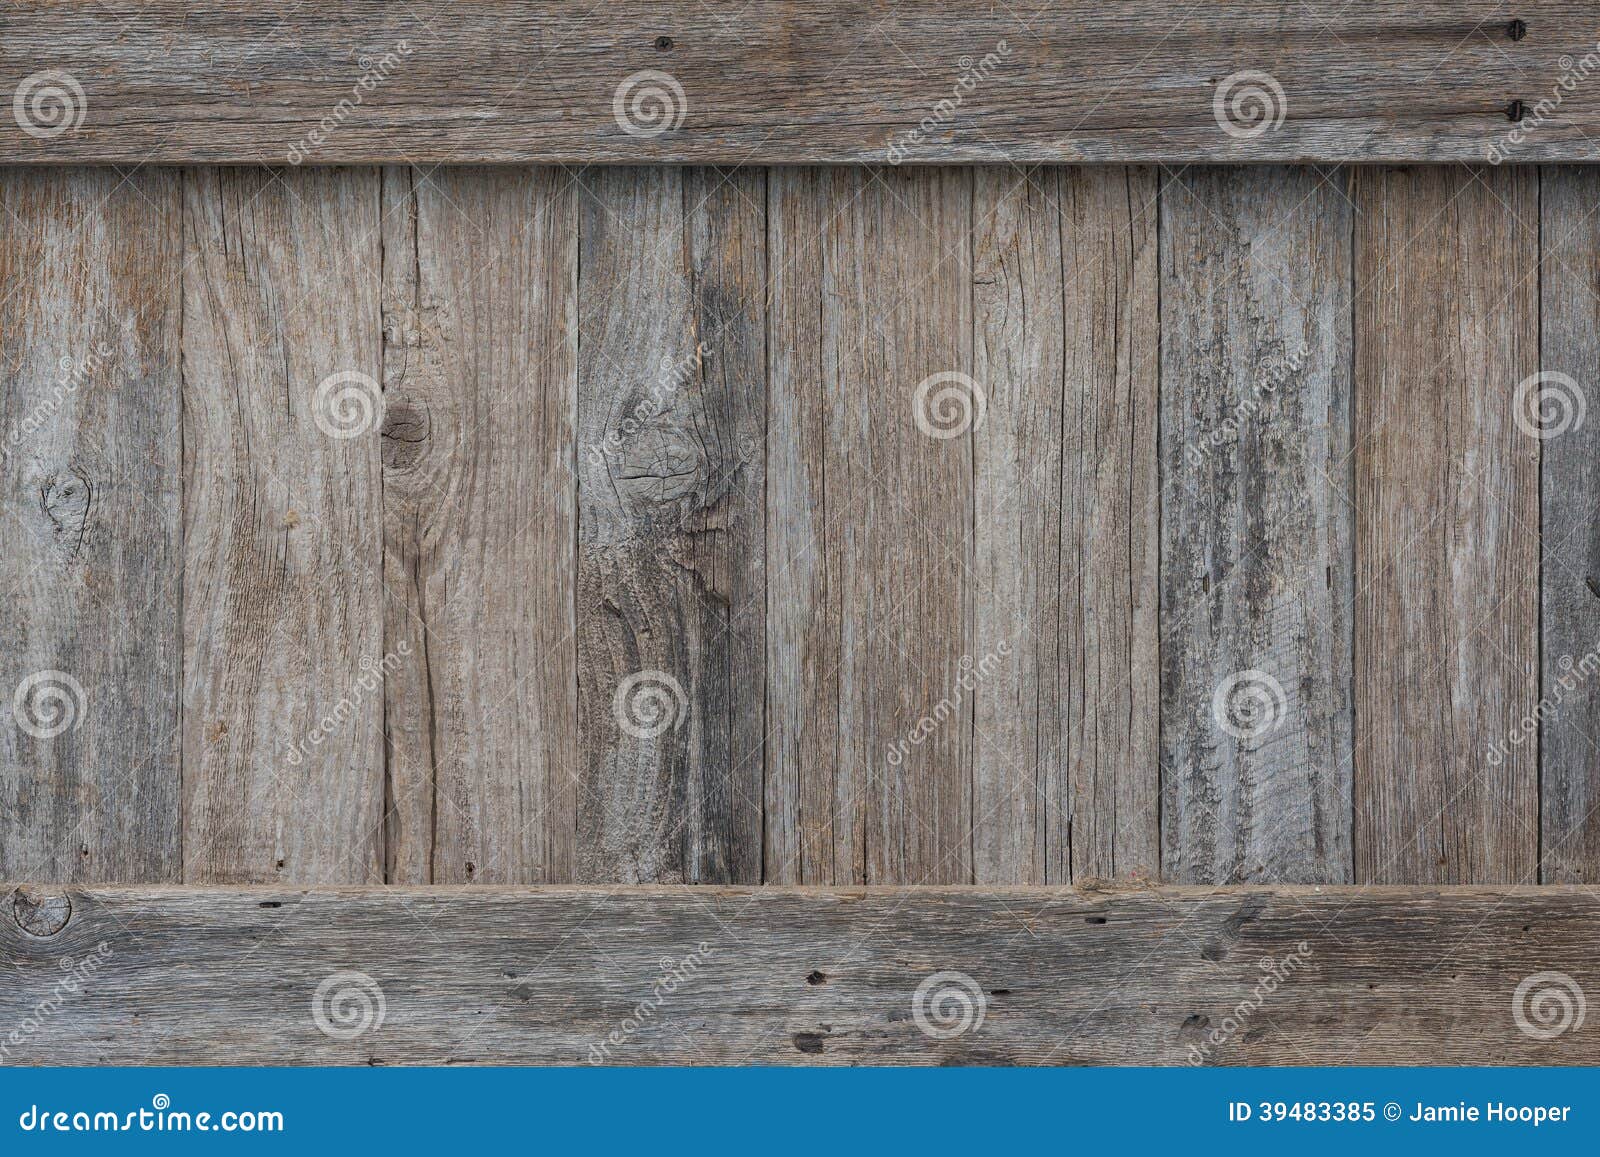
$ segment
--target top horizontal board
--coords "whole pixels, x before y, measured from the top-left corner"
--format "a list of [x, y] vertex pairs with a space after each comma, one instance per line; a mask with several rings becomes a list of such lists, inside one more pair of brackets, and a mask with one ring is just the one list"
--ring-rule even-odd
[[1278, 161], [1582, 161], [1600, 158], [1600, 37], [1593, 5], [1570, 0], [1493, 3], [1427, 2], [1383, 7], [1338, 0], [1271, 3], [1260, 0], [1120, 0], [947, 4], [811, 0], [619, 0], [606, 4], [501, 0], [249, 0], [81, 0], [68, 4], [8, 5], [0, 14], [0, 84], [12, 94], [11, 118], [0, 117], [0, 163], [680, 162], [684, 163]]

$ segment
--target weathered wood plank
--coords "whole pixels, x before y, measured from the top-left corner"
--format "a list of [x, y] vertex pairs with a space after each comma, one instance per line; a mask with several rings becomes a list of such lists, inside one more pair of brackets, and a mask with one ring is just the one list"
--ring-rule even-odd
[[145, 169], [126, 176], [109, 170], [13, 172], [0, 175], [0, 492], [0, 711], [0, 872], [66, 881], [164, 882], [180, 880], [178, 711], [180, 671], [178, 566], [181, 553], [179, 323], [180, 183], [176, 172]]
[[1183, 883], [1337, 883], [1351, 880], [1353, 522], [1351, 448], [1351, 210], [1342, 175], [1303, 169], [1188, 169], [1163, 190], [1162, 549], [1162, 659], [1163, 879]]
[[774, 443], [790, 442], [768, 503], [784, 513], [771, 524], [776, 600], [785, 604], [783, 642], [768, 651], [777, 709], [768, 775], [779, 785], [798, 784], [802, 882], [964, 883], [971, 880], [973, 673], [1012, 638], [971, 639], [972, 429], [983, 421], [981, 390], [971, 379], [972, 287], [969, 266], [973, 173], [961, 170], [873, 170], [783, 175], [776, 187], [771, 225], [783, 271], [772, 280], [775, 348], [802, 347], [773, 359], [771, 386]]
[[[466, 890], [100, 889], [67, 891], [71, 918], [51, 936], [22, 932], [7, 896], [0, 920], [0, 953], [9, 979], [0, 989], [0, 1023], [39, 1026], [5, 1051], [12, 1063], [579, 1064], [1576, 1064], [1600, 1062], [1600, 1037], [1573, 1029], [1572, 1005], [1591, 978], [1600, 912], [1583, 889], [1201, 888], [1090, 892], [1055, 889], [514, 889], [488, 887]], [[46, 933], [65, 912], [34, 891], [18, 911]], [[62, 958], [93, 962], [76, 991], [61, 999]], [[53, 992], [59, 1001], [49, 1017], [32, 1016]]]
[[[1593, 10], [1580, 0], [1541, 0], [1464, 7], [1452, 0], [1423, 0], [1383, 10], [1334, 0], [1223, 0], [1198, 6], [1135, 0], [1086, 5], [1031, 0], [926, 11], [869, 0], [756, 0], [729, 13], [696, 3], [531, 4], [494, 0], [347, 0], [306, 10], [290, 0], [218, 0], [200, 11], [182, 0], [110, 0], [92, 5], [13, 5], [0, 20], [0, 83], [17, 90], [36, 134], [0, 125], [0, 161], [267, 162], [661, 161], [711, 163], [873, 161], [1482, 160], [1491, 148], [1527, 161], [1600, 158], [1600, 96], [1580, 81], [1594, 70]], [[1527, 106], [1522, 134], [1512, 135], [1511, 102]], [[52, 85], [75, 107], [51, 111]]]
[[184, 879], [199, 882], [381, 883], [383, 863], [383, 617], [380, 443], [382, 361], [379, 173], [367, 169], [285, 173], [196, 169], [185, 175], [184, 217], [187, 252], [183, 283], [184, 479], [183, 671]]
[[608, 170], [585, 174], [580, 219], [578, 432], [579, 520], [577, 607], [580, 748], [579, 878], [607, 882], [760, 882], [762, 853], [764, 648], [765, 224], [763, 173], [750, 171]]
[[1513, 403], [1519, 384], [1538, 370], [1538, 183], [1534, 169], [1358, 170], [1354, 256], [1356, 360], [1355, 863], [1358, 882], [1520, 883], [1534, 880], [1538, 857], [1537, 750], [1532, 742], [1492, 754], [1533, 713], [1538, 695], [1539, 533], [1539, 441], [1519, 431]]
[[383, 491], [386, 651], [396, 668], [385, 680], [384, 716], [389, 738], [387, 881], [404, 883], [570, 883], [576, 835], [577, 685], [574, 609], [577, 204], [570, 180], [559, 168], [503, 170], [386, 170], [384, 216], [384, 392]]
[[975, 689], [974, 784], [974, 873], [978, 883], [1038, 883], [1113, 876], [1154, 878], [1160, 864], [1155, 720], [1158, 705], [1156, 428], [1158, 323], [1155, 174], [1144, 170], [1038, 169], [1027, 175], [995, 168], [977, 172], [974, 211], [974, 376], [988, 396], [988, 420], [975, 431], [974, 597], [977, 639], [1007, 638], [1009, 651]]
[[767, 554], [767, 734], [765, 746], [764, 881], [775, 885], [857, 883], [863, 876], [859, 767], [836, 759], [839, 740], [839, 684], [842, 656], [842, 555], [829, 547], [828, 533], [849, 505], [827, 473], [834, 401], [822, 388], [832, 335], [824, 303], [831, 267], [826, 258], [827, 232], [838, 208], [860, 188], [852, 175], [840, 169], [774, 168], [769, 171]]
[[[1600, 420], [1597, 370], [1600, 358], [1600, 226], [1593, 211], [1600, 196], [1600, 175], [1576, 168], [1547, 168], [1541, 173], [1540, 377], [1520, 383], [1512, 401], [1520, 427], [1541, 442], [1542, 711], [1538, 720], [1541, 816], [1541, 878], [1546, 882], [1600, 882], [1600, 697], [1591, 683], [1600, 669]], [[1535, 743], [1535, 736], [1520, 727], [1494, 747], [1499, 759], [1511, 748]]]

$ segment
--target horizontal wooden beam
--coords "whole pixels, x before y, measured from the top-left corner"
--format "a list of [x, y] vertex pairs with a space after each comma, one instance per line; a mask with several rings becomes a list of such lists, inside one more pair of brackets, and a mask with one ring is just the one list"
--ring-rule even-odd
[[1338, 0], [1021, 2], [961, 5], [893, 4], [880, 0], [621, 0], [607, 4], [513, 0], [336, 0], [308, 6], [294, 0], [84, 0], [68, 4], [8, 5], [0, 15], [0, 83], [15, 99], [0, 131], [0, 162], [670, 162], [1449, 161], [1501, 156], [1532, 162], [1600, 157], [1600, 58], [1592, 6], [1577, 0], [1476, 3], [1436, 0], [1381, 7]]
[[1584, 989], [1599, 991], [1600, 904], [1583, 888], [974, 889], [468, 888], [290, 891], [240, 888], [108, 887], [60, 891], [14, 888], [0, 913], [0, 1045], [5, 1063], [626, 1064], [656, 1063], [1165, 1064], [1593, 1063], [1600, 1060], [1600, 1034], [1584, 1026]]

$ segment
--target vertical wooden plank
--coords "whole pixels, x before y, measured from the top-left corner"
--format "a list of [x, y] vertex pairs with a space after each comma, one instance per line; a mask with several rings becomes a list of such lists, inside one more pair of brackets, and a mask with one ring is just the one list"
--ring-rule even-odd
[[609, 170], [586, 172], [580, 213], [579, 510], [578, 603], [579, 736], [584, 770], [580, 788], [578, 869], [581, 879], [610, 882], [757, 882], [761, 878], [763, 774], [765, 335], [765, 190], [759, 171]]
[[825, 248], [829, 224], [843, 206], [846, 188], [855, 193], [846, 170], [776, 167], [768, 170], [769, 301], [767, 483], [767, 657], [764, 881], [775, 885], [857, 883], [863, 874], [856, 793], [845, 787], [855, 769], [837, 762], [841, 623], [839, 552], [827, 549], [827, 531], [841, 513], [829, 504], [838, 494], [827, 485], [830, 400], [822, 390], [827, 325]]
[[1067, 277], [1062, 260], [1062, 171], [1039, 167], [1022, 176], [1010, 168], [976, 170], [973, 211], [973, 373], [987, 397], [986, 421], [973, 432], [974, 478], [973, 590], [976, 639], [1004, 638], [1011, 653], [976, 689], [973, 745], [973, 874], [976, 883], [1038, 884], [1070, 878], [1071, 801], [1065, 774], [1068, 740], [1063, 687], [1070, 678], [1061, 659], [1062, 619], [1075, 617], [1062, 607], [1063, 529], [1063, 451]]
[[1156, 436], [1159, 326], [1154, 172], [1122, 169], [1038, 169], [1021, 178], [1012, 170], [984, 169], [976, 172], [974, 263], [975, 376], [989, 395], [988, 421], [975, 432], [975, 566], [972, 575], [977, 640], [1008, 638], [1013, 652], [978, 687], [974, 766], [974, 873], [978, 883], [1041, 883], [1116, 876], [1154, 878], [1159, 865], [1157, 538]]
[[186, 174], [184, 207], [187, 254], [183, 286], [184, 432], [184, 876], [194, 882], [372, 883], [382, 881], [383, 693], [380, 478], [381, 367], [379, 174], [369, 170], [207, 170]]
[[[775, 720], [770, 774], [777, 784], [798, 784], [801, 878], [807, 882], [944, 883], [971, 881], [973, 693], [962, 681], [1002, 639], [973, 641], [967, 575], [972, 561], [972, 430], [984, 416], [971, 379], [971, 170], [906, 169], [782, 175], [774, 190], [773, 253], [785, 255], [773, 280], [774, 347], [784, 351], [795, 337], [803, 352], [773, 358], [774, 442], [795, 435], [797, 450], [774, 475], [771, 508], [787, 512], [770, 527], [779, 577], [772, 600], [785, 603], [785, 645], [770, 650], [774, 688], [805, 703]], [[804, 501], [818, 511], [806, 520], [789, 513]], [[803, 202], [821, 190], [826, 202], [820, 213]]]
[[9, 170], [0, 176], [0, 365], [0, 492], [5, 544], [0, 553], [0, 687], [7, 713], [0, 735], [0, 876], [11, 880], [165, 882], [179, 875], [179, 594], [175, 583], [180, 549], [179, 179], [171, 170]]
[[1162, 587], [1162, 763], [1165, 795], [1164, 878], [1178, 883], [1344, 882], [1351, 876], [1351, 616], [1353, 552], [1350, 464], [1351, 349], [1350, 282], [1351, 207], [1338, 176], [1307, 168], [1189, 169], [1171, 181], [1163, 194], [1163, 288], [1162, 453], [1164, 492]]
[[[1061, 180], [1062, 253], [1067, 289], [1064, 312], [1066, 405], [1063, 426], [1061, 608], [1062, 701], [1056, 709], [1064, 722], [1072, 879], [1094, 878], [1154, 879], [1160, 870], [1159, 702], [1159, 540], [1158, 431], [1160, 364], [1158, 174], [1149, 170], [1063, 169]], [[1051, 882], [1066, 881], [1059, 838], [1050, 854]]]
[[1531, 741], [1490, 759], [1491, 747], [1534, 711], [1537, 693], [1539, 441], [1519, 433], [1512, 404], [1519, 384], [1538, 369], [1538, 196], [1536, 170], [1428, 168], [1360, 170], [1356, 177], [1356, 446], [1357, 510], [1355, 858], [1359, 883], [1530, 883], [1537, 865], [1537, 750]]
[[383, 496], [386, 647], [402, 664], [385, 682], [385, 716], [389, 745], [387, 880], [408, 883], [559, 883], [573, 880], [578, 762], [574, 598], [577, 216], [571, 181], [560, 168], [501, 169], [387, 170], [384, 176], [384, 365]]
[[[1588, 168], [1547, 167], [1541, 171], [1540, 376], [1520, 384], [1512, 402], [1519, 431], [1541, 442], [1542, 706], [1539, 733], [1542, 881], [1554, 883], [1600, 882], [1600, 698], [1593, 684], [1600, 667], [1600, 417], [1590, 406], [1600, 400], [1600, 223], [1594, 211], [1600, 197], [1600, 173]], [[1493, 759], [1501, 760], [1512, 747], [1526, 746], [1532, 739], [1521, 727], [1493, 744]]]

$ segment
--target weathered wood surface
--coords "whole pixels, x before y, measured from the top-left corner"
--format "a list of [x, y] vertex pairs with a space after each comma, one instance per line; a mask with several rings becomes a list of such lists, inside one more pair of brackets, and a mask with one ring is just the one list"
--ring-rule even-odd
[[[57, 896], [33, 890], [0, 908], [0, 1023], [22, 1030], [6, 1047], [6, 1063], [585, 1064], [1571, 1064], [1600, 1062], [1600, 1038], [1572, 1022], [1585, 985], [1591, 988], [1600, 912], [1584, 889], [1239, 888], [1106, 891], [965, 888], [841, 890], [695, 888], [285, 890], [114, 888], [67, 891], [71, 917]], [[65, 960], [77, 966], [74, 989], [62, 992]]]
[[558, 169], [387, 171], [384, 176], [384, 420], [382, 429], [385, 602], [384, 719], [389, 742], [386, 881], [397, 883], [541, 883], [573, 880], [578, 762], [573, 584], [576, 525], [573, 453], [576, 400], [577, 203], [572, 181]]
[[[7, 696], [34, 670], [68, 670], [85, 688], [78, 726], [46, 741], [0, 719], [0, 864], [70, 882], [1055, 884], [1108, 877], [1199, 882], [1513, 882], [1548, 879], [1593, 880], [1592, 748], [1585, 683], [1541, 708], [1592, 647], [1590, 424], [1525, 435], [1542, 323], [1546, 368], [1589, 390], [1595, 280], [1584, 172], [1547, 172], [1542, 273], [1534, 170], [1003, 168], [521, 169], [10, 171], [0, 175], [3, 415], [22, 434], [0, 462], [12, 535], [0, 545]], [[1209, 731], [1218, 684], [1255, 669], [1283, 687], [1281, 723], [1262, 740]], [[105, 333], [114, 353], [57, 401], [58, 360]], [[1538, 653], [1540, 457], [1544, 455], [1543, 671]], [[1236, 414], [1262, 374], [1285, 373], [1259, 407]]]
[[1167, 184], [1163, 195], [1162, 621], [1165, 878], [1183, 883], [1350, 881], [1352, 536], [1350, 251], [1352, 216], [1342, 181], [1312, 169], [1190, 169]]
[[975, 500], [973, 590], [977, 639], [1003, 639], [1011, 649], [974, 690], [974, 878], [977, 883], [1044, 883], [1086, 878], [1155, 878], [1159, 871], [1159, 791], [1155, 743], [1158, 687], [1156, 433], [1158, 362], [1157, 182], [1151, 170], [1097, 169], [978, 170], [974, 209], [974, 376], [987, 397], [986, 421], [974, 432]]
[[1355, 879], [1375, 883], [1522, 883], [1535, 881], [1538, 861], [1538, 756], [1534, 743], [1499, 746], [1533, 715], [1539, 695], [1539, 439], [1520, 430], [1513, 404], [1520, 383], [1539, 370], [1539, 174], [1531, 169], [1411, 169], [1359, 171], [1355, 178], [1355, 670]]
[[1512, 402], [1520, 428], [1541, 444], [1541, 709], [1533, 722], [1498, 737], [1497, 755], [1538, 742], [1541, 813], [1541, 879], [1546, 882], [1590, 882], [1600, 879], [1600, 698], [1593, 683], [1600, 670], [1600, 421], [1596, 368], [1600, 366], [1600, 223], [1593, 212], [1600, 190], [1599, 175], [1581, 169], [1551, 167], [1541, 173], [1540, 376], [1520, 384]]
[[578, 878], [598, 882], [752, 883], [761, 881], [763, 776], [764, 548], [765, 199], [760, 171], [604, 170], [585, 177], [580, 226], [578, 425], [578, 732], [583, 766], [578, 813]]
[[183, 0], [111, 0], [91, 5], [12, 5], [0, 19], [0, 85], [17, 91], [38, 135], [0, 125], [0, 162], [533, 162], [1127, 161], [1482, 160], [1493, 148], [1522, 161], [1600, 158], [1600, 98], [1586, 81], [1597, 66], [1593, 9], [1579, 0], [1469, 5], [1437, 0], [1385, 7], [1316, 0], [1291, 5], [1257, 0], [1178, 5], [1159, 0], [898, 7], [875, 0], [759, 0], [726, 12], [695, 3], [536, 4], [505, 0], [344, 0], [307, 9], [287, 0], [216, 0], [201, 10]]
[[180, 642], [180, 276], [182, 253], [179, 175], [147, 169], [135, 174], [51, 171], [8, 174], [0, 186], [0, 474], [0, 845], [0, 872], [36, 878], [161, 882], [181, 880], [178, 757]]
[[383, 881], [383, 694], [366, 685], [383, 656], [383, 556], [379, 438], [383, 354], [380, 307], [379, 173], [369, 170], [318, 170], [289, 185], [267, 170], [195, 170], [185, 175], [183, 307], [184, 470], [183, 667], [184, 879], [196, 882], [378, 883]]
[[[972, 880], [972, 693], [961, 682], [1010, 637], [972, 638], [969, 574], [973, 548], [973, 429], [984, 417], [972, 385], [971, 170], [848, 170], [814, 176], [785, 174], [775, 193], [772, 232], [782, 236], [783, 274], [773, 282], [773, 315], [788, 327], [777, 340], [814, 343], [773, 366], [773, 441], [798, 436], [800, 450], [774, 475], [776, 507], [782, 512], [773, 566], [786, 568], [786, 627], [798, 644], [770, 651], [775, 686], [802, 690], [782, 721], [807, 727], [806, 703], [832, 721], [772, 750], [778, 779], [799, 784], [803, 882], [960, 883]], [[820, 195], [832, 210], [817, 217], [808, 201]]]

